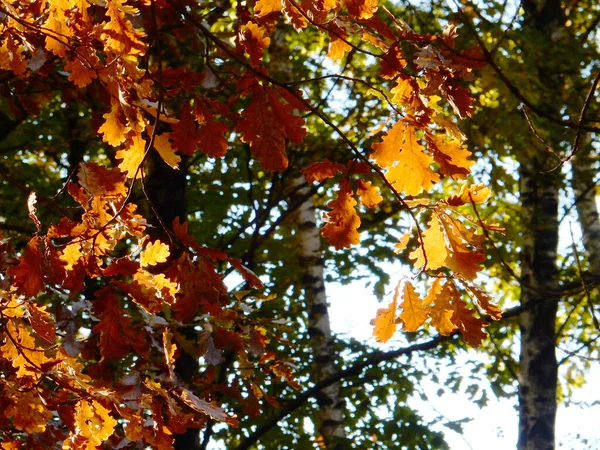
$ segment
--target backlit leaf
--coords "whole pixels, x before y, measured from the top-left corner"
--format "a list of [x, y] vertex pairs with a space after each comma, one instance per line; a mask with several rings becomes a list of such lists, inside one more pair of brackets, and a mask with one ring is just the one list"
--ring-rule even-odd
[[412, 332], [416, 331], [424, 324], [428, 317], [428, 312], [424, 305], [424, 303], [410, 282], [406, 281], [404, 284], [402, 295], [402, 301], [400, 305], [402, 312], [399, 317], [404, 324], [403, 329], [408, 332]]
[[375, 319], [371, 322], [374, 327], [373, 334], [377, 342], [384, 343], [388, 341], [394, 334], [396, 330], [396, 314], [398, 295], [399, 297], [400, 282], [396, 288], [392, 302], [385, 308], [378, 309]]
[[322, 234], [327, 240], [332, 245], [337, 249], [346, 248], [358, 243], [360, 239], [360, 235], [357, 230], [360, 225], [360, 219], [356, 212], [355, 207], [357, 203], [354, 197], [348, 180], [342, 180], [335, 200], [330, 201], [327, 206], [333, 210], [324, 214], [325, 224], [322, 229]]
[[155, 265], [161, 263], [166, 262], [170, 254], [169, 246], [157, 240], [157, 241], [149, 243], [142, 252], [140, 256], [140, 263], [142, 267], [146, 267], [151, 265]]

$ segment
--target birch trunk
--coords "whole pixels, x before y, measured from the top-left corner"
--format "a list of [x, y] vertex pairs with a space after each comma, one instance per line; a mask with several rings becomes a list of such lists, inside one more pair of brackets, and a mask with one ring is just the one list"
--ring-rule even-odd
[[[331, 331], [330, 320], [324, 280], [324, 266], [319, 229], [318, 228], [315, 204], [312, 197], [308, 197], [301, 205], [296, 212], [297, 230], [297, 239], [299, 250], [300, 265], [303, 269], [302, 284], [308, 316], [308, 329], [311, 347], [314, 357], [313, 364], [314, 382], [318, 382], [337, 372], [334, 356], [334, 338]], [[340, 396], [340, 383], [335, 383], [322, 390], [317, 400], [319, 405], [320, 415], [319, 431], [323, 438], [328, 449], [341, 449], [345, 440], [344, 415], [344, 403]], [[306, 195], [309, 187], [301, 176], [294, 180], [293, 185], [300, 186], [295, 197], [300, 198]]]
[[599, 214], [596, 202], [596, 192], [594, 180], [597, 175], [597, 171], [593, 166], [594, 161], [593, 156], [592, 135], [587, 133], [582, 136], [580, 150], [575, 155], [572, 160], [572, 185], [575, 195], [577, 212], [582, 231], [582, 239], [589, 266], [589, 270], [595, 278], [600, 270], [600, 225]]

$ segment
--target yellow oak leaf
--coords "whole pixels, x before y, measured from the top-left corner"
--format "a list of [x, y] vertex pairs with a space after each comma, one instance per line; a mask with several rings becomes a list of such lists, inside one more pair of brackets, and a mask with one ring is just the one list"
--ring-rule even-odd
[[122, 161], [119, 165], [119, 169], [126, 174], [127, 178], [134, 178], [137, 172], [139, 177], [139, 169], [144, 159], [146, 142], [141, 136], [140, 134], [134, 134], [128, 147], [123, 150], [119, 150], [116, 154], [116, 159], [122, 159]]
[[393, 125], [384, 136], [381, 142], [373, 144], [372, 148], [374, 152], [370, 155], [378, 165], [384, 168], [391, 166], [395, 162], [399, 160], [400, 156], [400, 150], [406, 126], [405, 122], [401, 121]]
[[114, 147], [118, 146], [124, 142], [126, 138], [126, 133], [129, 129], [124, 125], [122, 123], [119, 117], [121, 110], [119, 103], [115, 100], [111, 105], [111, 111], [103, 115], [105, 122], [98, 130], [103, 136], [103, 141]]
[[322, 234], [327, 240], [331, 244], [337, 249], [346, 248], [358, 243], [360, 239], [360, 235], [357, 229], [360, 225], [360, 219], [356, 212], [355, 207], [357, 203], [353, 196], [349, 181], [344, 179], [340, 183], [340, 188], [336, 199], [328, 203], [328, 207], [333, 210], [324, 214], [325, 224], [322, 229]]
[[110, 437], [114, 431], [117, 421], [110, 415], [110, 411], [101, 404], [95, 400], [80, 400], [75, 407], [75, 414], [76, 436], [69, 436], [73, 440], [83, 438], [88, 441], [86, 448], [89, 450], [95, 449]]
[[388, 341], [394, 334], [396, 330], [396, 316], [397, 302], [399, 294], [400, 282], [396, 288], [392, 302], [385, 308], [378, 309], [376, 316], [371, 323], [374, 325], [373, 334], [377, 342], [384, 343]]
[[141, 39], [145, 37], [144, 33], [134, 29], [131, 22], [126, 18], [126, 13], [135, 14], [138, 10], [134, 8], [124, 5], [125, 0], [107, 0], [107, 15], [110, 21], [104, 25], [101, 37], [105, 42], [107, 49], [121, 56], [128, 55], [134, 56], [142, 54], [145, 50], [145, 46]]
[[432, 170], [430, 166], [434, 161], [433, 157], [423, 152], [424, 148], [420, 143], [416, 135], [416, 130], [413, 126], [407, 125], [404, 127], [403, 140], [399, 160], [397, 164], [389, 168], [386, 173], [386, 177], [391, 184], [399, 191], [409, 195], [417, 195], [424, 191], [428, 191], [432, 188], [434, 184], [440, 180], [439, 175]]
[[337, 38], [330, 42], [328, 51], [327, 56], [333, 60], [338, 60], [344, 57], [345, 54], [353, 48], [350, 45], [341, 39]]
[[163, 160], [171, 167], [178, 170], [178, 165], [181, 160], [180, 156], [176, 154], [176, 149], [171, 145], [170, 141], [171, 133], [163, 133], [154, 137], [154, 146], [160, 155]]
[[428, 317], [428, 311], [424, 306], [423, 301], [415, 290], [411, 283], [407, 281], [404, 285], [401, 307], [403, 311], [399, 316], [404, 324], [404, 330], [410, 332], [416, 331], [424, 324]]
[[81, 242], [73, 242], [75, 243], [68, 244], [65, 248], [60, 255], [60, 259], [66, 263], [66, 270], [68, 271], [72, 270], [74, 266], [78, 263], [82, 255], [81, 250]]
[[415, 267], [422, 268], [425, 264], [425, 256], [427, 261], [425, 269], [434, 270], [444, 266], [448, 255], [446, 240], [439, 220], [434, 212], [429, 223], [429, 227], [422, 235], [423, 246], [418, 248], [410, 253], [409, 257], [414, 260]]
[[477, 184], [468, 186], [464, 184], [461, 189], [460, 198], [467, 203], [472, 203], [479, 204], [484, 202], [488, 200], [492, 193], [489, 188], [482, 184]]
[[[4, 393], [9, 395], [10, 403], [2, 413], [8, 419], [12, 419], [13, 426], [18, 430], [24, 431], [28, 433], [41, 433], [45, 431], [48, 423], [53, 417], [52, 412], [45, 407], [35, 389], [23, 391], [17, 389], [13, 390], [11, 389]], [[4, 448], [10, 449], [11, 447], [1, 447]]]
[[412, 233], [411, 232], [407, 232], [400, 238], [398, 243], [395, 245], [394, 252], [398, 254], [402, 252], [406, 247], [408, 244]]
[[69, 25], [63, 9], [59, 7], [54, 6], [50, 8], [47, 21], [42, 25], [46, 32], [45, 48], [59, 57], [64, 57], [66, 53], [69, 37], [73, 36], [73, 31]]
[[157, 240], [153, 243], [149, 243], [146, 247], [141, 253], [140, 258], [140, 263], [142, 267], [150, 266], [151, 265], [155, 265], [159, 263], [166, 262], [170, 254], [169, 246]]
[[4, 345], [0, 347], [0, 351], [5, 359], [11, 362], [14, 368], [18, 369], [16, 376], [19, 378], [27, 376], [38, 380], [40, 373], [38, 368], [36, 371], [36, 366], [39, 367], [50, 360], [47, 358], [43, 349], [37, 348], [33, 337], [22, 322], [10, 320], [6, 326], [6, 333], [13, 338], [7, 338]]
[[376, 186], [373, 186], [371, 182], [366, 182], [359, 180], [357, 184], [357, 188], [356, 192], [361, 198], [361, 203], [369, 208], [373, 208], [383, 200], [383, 197], [379, 194], [380, 188]]
[[404, 104], [408, 102], [413, 91], [412, 85], [409, 80], [404, 80], [406, 79], [399, 78], [397, 83], [395, 87], [391, 89], [391, 93], [393, 94], [392, 101], [397, 104]]
[[258, 17], [262, 17], [273, 12], [281, 11], [283, 7], [282, 2], [283, 0], [257, 0], [255, 7], [255, 11]]
[[457, 328], [451, 320], [454, 311], [452, 304], [454, 294], [457, 294], [456, 290], [449, 286], [449, 282], [442, 286], [441, 279], [436, 278], [433, 283], [427, 295], [422, 302], [429, 307], [429, 315], [431, 319], [431, 325], [441, 334], [446, 336], [451, 334]]

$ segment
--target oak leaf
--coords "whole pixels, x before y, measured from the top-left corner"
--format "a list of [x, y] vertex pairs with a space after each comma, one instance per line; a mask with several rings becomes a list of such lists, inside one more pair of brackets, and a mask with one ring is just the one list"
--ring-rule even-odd
[[378, 7], [378, 0], [344, 0], [344, 4], [350, 15], [354, 16], [359, 19], [368, 19], [372, 17], [376, 11]]
[[440, 172], [454, 179], [463, 179], [471, 172], [470, 168], [475, 162], [468, 159], [472, 153], [462, 147], [462, 143], [455, 139], [450, 139], [444, 135], [426, 136], [429, 144], [429, 148], [433, 155], [434, 159], [440, 166]]
[[99, 129], [99, 133], [103, 135], [103, 141], [114, 147], [118, 146], [124, 142], [126, 138], [126, 133], [130, 129], [123, 124], [120, 119], [121, 109], [119, 102], [115, 100], [111, 102], [111, 110], [107, 113], [103, 115], [105, 122]]
[[402, 296], [402, 302], [400, 305], [402, 312], [399, 317], [402, 321], [404, 325], [403, 329], [408, 332], [412, 332], [416, 331], [424, 324], [428, 317], [428, 310], [425, 308], [424, 303], [410, 282], [406, 281], [404, 285]]
[[487, 325], [486, 321], [484, 319], [474, 316], [474, 311], [466, 308], [466, 304], [457, 294], [453, 300], [454, 312], [451, 319], [454, 324], [458, 327], [465, 341], [469, 344], [475, 347], [479, 346], [486, 337], [484, 329]]
[[365, 206], [369, 208], [373, 208], [381, 202], [383, 198], [379, 193], [380, 189], [378, 186], [374, 186], [370, 181], [366, 182], [362, 180], [357, 181], [357, 186], [356, 193], [361, 197], [361, 203]]
[[19, 292], [28, 297], [34, 297], [44, 289], [44, 273], [43, 269], [44, 265], [42, 254], [37, 250], [38, 246], [38, 238], [34, 237], [24, 249], [22, 255], [19, 259], [19, 264], [15, 267], [8, 269], [8, 273], [14, 277], [14, 283], [17, 287]]
[[352, 48], [348, 43], [343, 40], [339, 38], [335, 38], [330, 42], [328, 51], [327, 56], [333, 60], [336, 61], [344, 57], [344, 55], [352, 49]]
[[388, 341], [394, 334], [396, 330], [396, 317], [397, 301], [399, 296], [400, 282], [396, 288], [392, 302], [385, 308], [378, 309], [375, 319], [371, 322], [374, 327], [373, 334], [377, 342], [384, 343]]
[[156, 241], [147, 245], [140, 255], [140, 263], [142, 267], [146, 267], [151, 265], [155, 265], [161, 263], [166, 262], [170, 254], [169, 246], [157, 240]]
[[343, 164], [332, 162], [325, 158], [323, 161], [313, 163], [302, 169], [300, 171], [308, 182], [321, 182], [328, 178], [334, 177], [345, 170], [345, 166]]
[[132, 138], [127, 148], [123, 150], [119, 150], [115, 155], [117, 159], [121, 159], [122, 161], [119, 165], [119, 169], [126, 174], [127, 178], [134, 178], [141, 168], [141, 165], [144, 159], [146, 143], [140, 134], [135, 134]]
[[171, 144], [170, 140], [171, 134], [169, 133], [163, 133], [154, 137], [154, 147], [157, 151], [165, 163], [174, 169], [177, 169], [180, 161], [181, 163], [181, 157], [176, 154], [176, 150]]
[[443, 285], [441, 279], [435, 278], [433, 283], [428, 293], [423, 302], [429, 309], [429, 315], [431, 319], [431, 324], [441, 335], [448, 336], [456, 329], [456, 325], [451, 321], [454, 311], [452, 303], [457, 292], [449, 286], [450, 281]]
[[[433, 213], [429, 223], [429, 227], [426, 231], [422, 233], [422, 239], [423, 245], [410, 253], [409, 257], [414, 260], [415, 267], [424, 268], [427, 270], [435, 270], [445, 265], [448, 255], [448, 251], [445, 237], [437, 214]], [[425, 266], [426, 259], [426, 268]]]
[[255, 11], [258, 17], [263, 17], [268, 14], [275, 12], [281, 11], [282, 7], [282, 2], [286, 0], [257, 0], [255, 7]]
[[255, 66], [259, 65], [262, 58], [264, 49], [268, 48], [270, 42], [270, 38], [265, 36], [265, 30], [257, 24], [250, 22], [248, 22], [240, 27], [239, 40], [245, 51], [250, 55], [250, 63]]
[[327, 206], [333, 210], [324, 214], [325, 224], [322, 229], [322, 234], [327, 240], [332, 245], [337, 249], [346, 248], [358, 243], [360, 239], [360, 235], [358, 231], [361, 221], [355, 210], [357, 203], [354, 197], [348, 180], [341, 180], [340, 187], [336, 199], [329, 202]]
[[122, 173], [117, 168], [108, 169], [94, 162], [81, 163], [77, 175], [80, 185], [85, 188], [88, 193], [92, 195], [125, 195], [127, 192]]
[[255, 86], [253, 90], [251, 103], [241, 114], [242, 120], [237, 123], [236, 131], [242, 135], [242, 141], [250, 144], [253, 155], [258, 158], [263, 169], [270, 171], [285, 170], [288, 166], [288, 159], [286, 151], [286, 140], [288, 139], [296, 143], [300, 143], [307, 131], [303, 128], [304, 119], [292, 114], [294, 107], [290, 104], [284, 104], [272, 88]]

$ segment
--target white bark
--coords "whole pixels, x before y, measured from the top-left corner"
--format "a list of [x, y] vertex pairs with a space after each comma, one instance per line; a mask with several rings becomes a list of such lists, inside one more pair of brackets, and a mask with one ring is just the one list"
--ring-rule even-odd
[[[320, 234], [317, 223], [315, 204], [311, 196], [301, 204], [296, 212], [297, 238], [300, 264], [304, 271], [302, 278], [302, 284], [308, 317], [308, 328], [313, 357], [314, 382], [318, 382], [330, 376], [338, 370], [335, 363], [334, 346], [334, 340], [331, 330], [329, 312], [324, 279], [324, 265], [321, 244]], [[334, 449], [341, 448], [345, 439], [344, 416], [344, 402], [340, 397], [340, 386], [338, 382], [323, 389], [318, 399], [320, 414], [319, 432], [323, 437], [328, 448]], [[306, 195], [310, 188], [301, 175], [295, 179], [293, 183], [296, 187], [300, 186], [295, 197], [300, 198]]]

